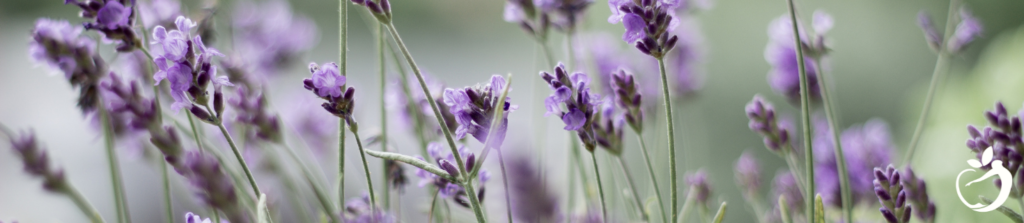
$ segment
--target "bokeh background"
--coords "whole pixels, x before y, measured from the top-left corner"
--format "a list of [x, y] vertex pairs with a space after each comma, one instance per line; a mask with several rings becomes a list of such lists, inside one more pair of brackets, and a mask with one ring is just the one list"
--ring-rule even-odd
[[[765, 149], [759, 136], [748, 129], [743, 107], [756, 93], [764, 96], [790, 117], [799, 117], [798, 110], [772, 91], [765, 78], [770, 67], [764, 58], [768, 22], [786, 12], [785, 1], [726, 0], [713, 2], [713, 8], [696, 14], [706, 53], [700, 68], [704, 85], [697, 96], [677, 103], [676, 120], [681, 174], [705, 169], [712, 183], [712, 201], [729, 201], [726, 222], [753, 222], [755, 216], [742, 197], [733, 177], [733, 165], [741, 153], [749, 150], [761, 160], [764, 185], [769, 185], [772, 178], [786, 163]], [[534, 95], [534, 87], [544, 87], [535, 74], [548, 68], [534, 42], [517, 25], [502, 21], [503, 0], [396, 0], [392, 2], [395, 23], [420, 66], [447, 86], [467, 86], [485, 82], [491, 74], [514, 74], [512, 100], [521, 109], [511, 114], [507, 151], [514, 154], [532, 154], [542, 160], [552, 187], [564, 197], [567, 193], [566, 139], [559, 120], [553, 117], [537, 117], [543, 113], [542, 95]], [[811, 11], [821, 9], [833, 15], [836, 24], [831, 33], [830, 79], [843, 129], [876, 117], [888, 123], [895, 148], [892, 159], [899, 167], [915, 124], [936, 58], [916, 24], [916, 14], [923, 9], [932, 14], [939, 28], [944, 24], [947, 1], [913, 1], [866, 0], [862, 1], [797, 1], [801, 19], [809, 23]], [[967, 124], [986, 125], [983, 113], [1000, 100], [1015, 113], [1024, 99], [1024, 15], [1024, 2], [1015, 0], [965, 1], [985, 27], [984, 35], [964, 52], [953, 59], [949, 74], [938, 95], [913, 167], [927, 180], [932, 198], [938, 204], [938, 222], [1010, 222], [999, 213], [975, 213], [960, 203], [956, 197], [954, 179], [972, 155], [964, 145]], [[115, 218], [102, 135], [74, 106], [75, 92], [60, 75], [30, 61], [28, 53], [29, 34], [37, 17], [66, 19], [78, 24], [77, 8], [56, 0], [36, 1], [0, 0], [0, 123], [18, 130], [32, 129], [50, 152], [55, 165], [66, 169], [68, 177], [109, 221]], [[290, 103], [312, 97], [298, 83], [309, 75], [305, 63], [338, 61], [338, 1], [319, 0], [289, 1], [295, 14], [311, 18], [320, 32], [312, 49], [296, 58], [290, 69], [267, 80], [271, 104], [284, 115], [286, 110], [321, 109], [315, 104]], [[85, 221], [68, 199], [42, 191], [39, 179], [28, 176], [6, 142], [0, 152], [0, 221], [41, 222], [81, 222]], [[349, 54], [349, 84], [358, 88], [357, 116], [365, 136], [380, 131], [380, 99], [374, 30], [359, 7], [351, 7]], [[120, 159], [134, 222], [159, 222], [164, 220], [159, 167], [141, 151], [121, 148]], [[619, 169], [603, 151], [599, 158], [615, 220], [633, 219]], [[606, 1], [596, 1], [588, 10], [580, 32], [586, 35], [606, 35], [616, 39], [623, 32], [620, 25], [605, 22], [610, 13]], [[647, 137], [666, 196], [668, 171], [661, 113], [649, 117]], [[405, 222], [420, 222], [430, 200], [424, 189], [410, 185], [400, 197], [393, 196]], [[183, 179], [172, 177], [175, 217], [180, 220], [186, 211], [205, 213]], [[346, 195], [358, 196], [366, 187], [354, 145], [350, 142]], [[644, 194], [650, 194], [636, 140], [627, 129], [626, 156]], [[419, 154], [412, 136], [391, 112], [389, 130], [400, 152]], [[491, 219], [503, 222], [504, 202], [499, 179], [490, 181], [486, 204]], [[336, 156], [328, 152], [306, 162], [319, 164], [332, 182]], [[566, 38], [558, 33], [550, 38], [556, 58], [566, 62]], [[856, 216], [869, 222], [884, 222], [875, 208], [860, 205]], [[182, 10], [194, 16], [210, 1], [185, 0]], [[253, 4], [253, 0], [234, 0], [223, 3], [217, 17], [227, 19], [234, 4]], [[472, 222], [472, 212], [454, 207], [455, 222]], [[965, 193], [995, 196], [995, 187], [977, 188]], [[115, 54], [107, 44], [100, 51], [108, 60]], [[375, 174], [380, 174], [380, 160], [369, 158]], [[213, 47], [227, 49], [228, 41], [217, 41]], [[497, 162], [491, 160], [487, 167], [497, 174]], [[615, 47], [634, 52], [620, 40]], [[416, 181], [412, 167], [406, 167], [407, 175]], [[653, 76], [657, 73], [637, 72], [638, 76]], [[1005, 205], [1019, 211], [1014, 201]], [[229, 24], [222, 22], [216, 26], [224, 30]], [[256, 176], [273, 180], [263, 172]], [[184, 112], [173, 118], [184, 120]], [[205, 132], [216, 133], [209, 125]], [[469, 148], [480, 148], [475, 141]], [[771, 194], [767, 186], [761, 192]]]

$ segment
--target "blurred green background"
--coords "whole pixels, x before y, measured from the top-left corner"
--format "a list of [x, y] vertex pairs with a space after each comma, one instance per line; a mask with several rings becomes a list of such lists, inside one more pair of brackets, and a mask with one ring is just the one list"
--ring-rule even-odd
[[[708, 170], [713, 187], [713, 199], [730, 202], [726, 222], [754, 222], [754, 218], [734, 183], [733, 164], [743, 151], [753, 151], [762, 163], [763, 193], [769, 193], [770, 179], [786, 164], [765, 149], [759, 136], [748, 129], [743, 107], [756, 93], [767, 97], [781, 112], [798, 118], [798, 110], [772, 91], [765, 80], [769, 67], [764, 58], [768, 22], [786, 12], [785, 1], [716, 0], [712, 9], [697, 14], [708, 53], [703, 65], [705, 84], [698, 97], [677, 107], [677, 140], [681, 142], [680, 171]], [[537, 70], [551, 70], [540, 59], [534, 42], [515, 25], [502, 21], [504, 0], [396, 0], [392, 2], [395, 23], [420, 66], [448, 86], [464, 86], [485, 82], [491, 74], [514, 73], [512, 102], [521, 108], [510, 116], [509, 150], [513, 153], [540, 153], [553, 188], [565, 195], [566, 143], [559, 120], [548, 116], [545, 141], [538, 141], [534, 116], [542, 114], [542, 103], [532, 88], [541, 85]], [[831, 32], [831, 79], [843, 128], [877, 117], [889, 123], [896, 147], [892, 161], [900, 162], [916, 121], [936, 58], [916, 24], [916, 14], [923, 9], [931, 13], [940, 29], [944, 25], [947, 2], [914, 0], [797, 1], [800, 17], [809, 23], [812, 10], [821, 9], [833, 15], [836, 26]], [[1024, 1], [1014, 0], [965, 1], [986, 28], [982, 37], [952, 62], [952, 68], [939, 94], [913, 167], [927, 180], [932, 198], [938, 205], [938, 222], [1010, 222], [999, 213], [975, 213], [960, 203], [955, 194], [954, 179], [972, 155], [964, 145], [967, 124], [985, 125], [983, 112], [1002, 100], [1014, 113], [1024, 100], [1024, 14]], [[41, 17], [66, 19], [78, 24], [77, 8], [56, 0], [36, 1], [0, 0], [0, 123], [18, 129], [34, 129], [57, 165], [66, 169], [69, 178], [109, 221], [115, 218], [101, 135], [92, 129], [74, 105], [75, 93], [63, 78], [29, 61], [27, 46], [34, 21]], [[0, 158], [0, 221], [41, 222], [79, 222], [83, 219], [70, 201], [40, 190], [40, 180], [22, 173], [19, 161], [4, 143]], [[272, 78], [269, 86], [278, 109], [303, 109], [281, 106], [293, 98], [307, 95], [298, 82], [309, 74], [304, 63], [338, 61], [338, 2], [323, 0], [290, 1], [295, 12], [312, 18], [319, 28], [320, 38], [313, 50], [299, 58], [288, 74]], [[357, 116], [366, 132], [379, 132], [379, 91], [373, 30], [358, 12], [350, 15], [349, 83], [359, 89]], [[164, 217], [158, 167], [124, 149], [120, 156], [133, 218], [136, 222], [160, 222]], [[605, 184], [618, 189], [605, 192], [613, 203], [614, 220], [634, 219], [624, 197], [621, 171], [602, 159]], [[616, 38], [622, 33], [621, 24], [607, 24], [608, 2], [598, 0], [589, 9], [581, 33], [605, 32]], [[430, 200], [424, 189], [409, 186], [400, 203], [404, 221], [416, 223]], [[180, 219], [186, 211], [203, 212], [181, 179], [174, 185], [176, 218]], [[499, 179], [489, 182], [487, 205], [492, 220], [504, 221], [504, 202]], [[640, 185], [648, 185], [632, 133], [627, 130], [626, 153]], [[346, 195], [359, 195], [365, 186], [356, 158], [350, 160]], [[662, 124], [648, 124], [653, 130], [646, 134], [656, 157], [666, 157]], [[391, 128], [400, 150], [411, 154], [419, 151], [410, 135], [392, 120]], [[874, 207], [861, 206], [857, 215], [869, 222], [883, 222]], [[565, 61], [565, 37], [558, 35], [551, 37], [558, 59]], [[667, 163], [664, 158], [655, 160], [667, 196]], [[186, 11], [196, 13], [206, 2], [192, 0], [183, 2]], [[333, 157], [317, 160], [333, 180]], [[472, 212], [456, 208], [457, 222], [471, 222]], [[994, 196], [996, 187], [989, 188], [966, 193]], [[113, 55], [109, 45], [103, 47], [104, 58]], [[245, 0], [234, 0], [226, 4], [252, 4]], [[350, 143], [348, 157], [358, 157]], [[371, 167], [379, 167], [379, 160], [370, 158]], [[545, 143], [540, 148], [529, 148], [533, 143]], [[498, 174], [495, 161], [488, 168]], [[1018, 205], [1007, 202], [1006, 206], [1018, 210]], [[411, 166], [406, 174], [415, 179]], [[213, 46], [223, 49], [223, 40]], [[229, 7], [219, 16], [232, 12]]]

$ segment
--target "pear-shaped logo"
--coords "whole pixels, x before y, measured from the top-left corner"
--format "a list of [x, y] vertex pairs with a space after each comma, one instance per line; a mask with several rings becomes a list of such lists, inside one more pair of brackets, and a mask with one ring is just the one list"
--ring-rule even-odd
[[[958, 174], [956, 181], [956, 190], [961, 201], [968, 207], [978, 212], [989, 212], [994, 210], [1001, 206], [1008, 198], [1012, 187], [1012, 174], [1003, 165], [1002, 160], [993, 160], [993, 149], [990, 147], [984, 150], [980, 161], [975, 159], [971, 159], [966, 162], [974, 169], [965, 169]], [[972, 204], [967, 201], [962, 194], [960, 188], [960, 177], [967, 172], [974, 172], [984, 166], [991, 164], [991, 169], [981, 177], [966, 184], [965, 187], [968, 187], [975, 183], [988, 179], [994, 176], [998, 176], [1000, 181], [1000, 191], [998, 197], [990, 204], [986, 206], [980, 203], [976, 203]]]

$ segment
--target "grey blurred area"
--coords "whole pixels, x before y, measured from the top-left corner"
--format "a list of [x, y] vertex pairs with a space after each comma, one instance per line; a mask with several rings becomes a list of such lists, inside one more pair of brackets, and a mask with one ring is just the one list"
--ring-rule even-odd
[[[712, 9], [697, 14], [709, 56], [703, 66], [705, 84], [698, 97], [677, 104], [676, 118], [680, 173], [706, 169], [713, 186], [713, 200], [730, 202], [726, 222], [753, 222], [754, 218], [734, 183], [733, 164], [743, 151], [753, 151], [761, 161], [766, 186], [775, 172], [786, 167], [784, 162], [765, 149], [759, 136], [748, 129], [743, 107], [757, 93], [770, 99], [780, 111], [796, 118], [800, 111], [773, 92], [765, 79], [769, 68], [764, 58], [768, 22], [786, 12], [785, 1], [716, 0]], [[395, 24], [420, 67], [451, 88], [485, 83], [492, 74], [513, 74], [512, 103], [521, 107], [511, 115], [506, 153], [535, 155], [541, 159], [554, 189], [567, 194], [566, 136], [557, 117], [535, 117], [543, 114], [543, 104], [534, 87], [544, 87], [536, 75], [541, 70], [548, 70], [535, 43], [515, 25], [502, 21], [503, 0], [394, 0], [392, 4]], [[916, 14], [922, 10], [930, 12], [940, 28], [944, 22], [947, 2], [916, 0], [811, 1], [797, 0], [798, 14], [807, 23], [811, 12], [820, 8], [834, 16], [836, 26], [829, 35], [831, 39], [830, 77], [844, 128], [878, 117], [889, 123], [897, 148], [893, 160], [899, 160], [910, 138], [936, 58], [916, 24]], [[81, 22], [76, 9], [57, 0], [22, 1], [4, 0], [0, 2], [0, 123], [20, 131], [31, 129], [50, 152], [54, 165], [64, 168], [69, 180], [94, 204], [108, 221], [114, 220], [112, 192], [101, 132], [75, 106], [76, 91], [59, 75], [28, 58], [29, 35], [35, 20], [44, 17]], [[24, 173], [20, 162], [7, 143], [0, 143], [0, 222], [84, 222], [83, 218], [70, 200], [41, 190], [41, 181]], [[321, 109], [317, 106], [296, 108], [286, 102], [309, 95], [299, 82], [309, 74], [305, 64], [338, 61], [338, 1], [302, 0], [290, 2], [296, 14], [308, 16], [317, 24], [320, 34], [315, 49], [297, 59], [287, 72], [268, 81], [272, 104], [276, 109]], [[352, 6], [349, 24], [349, 85], [357, 87], [357, 117], [366, 136], [380, 131], [380, 96], [375, 31], [358, 7]], [[161, 222], [165, 219], [159, 165], [139, 149], [118, 148], [122, 170], [134, 222]], [[993, 39], [1022, 28], [1024, 1], [1014, 0], [965, 1], [965, 5], [985, 24], [984, 36], [953, 62], [950, 80], [966, 78]], [[401, 196], [392, 195], [393, 203], [400, 205], [403, 222], [420, 222], [431, 198], [425, 189], [410, 185]], [[610, 13], [606, 1], [596, 1], [589, 8], [581, 33], [605, 33], [616, 38], [623, 33], [621, 25], [605, 22]], [[186, 212], [206, 212], [183, 178], [172, 176], [175, 216], [180, 221]], [[346, 196], [354, 197], [364, 192], [365, 184], [354, 143], [348, 143]], [[488, 182], [487, 209], [492, 220], [504, 221], [504, 200], [500, 177]], [[388, 128], [400, 153], [419, 154], [414, 138], [391, 115]], [[625, 155], [646, 194], [650, 189], [632, 132], [627, 131]], [[611, 216], [617, 220], [632, 219], [630, 199], [623, 193], [624, 183], [605, 193], [617, 208]], [[655, 157], [667, 157], [661, 117], [648, 117], [658, 120], [647, 125], [654, 130], [645, 133]], [[328, 154], [306, 161], [320, 164], [332, 188], [335, 183], [336, 155]], [[617, 165], [599, 154], [604, 181], [623, 179]], [[654, 161], [666, 196], [668, 192], [668, 163], [664, 158]], [[551, 41], [557, 59], [566, 60], [565, 36], [555, 34]], [[182, 2], [191, 14], [214, 2], [191, 0]], [[471, 222], [472, 211], [452, 207], [458, 222]], [[380, 160], [369, 158], [376, 185], [380, 186]], [[228, 32], [222, 32], [213, 47], [227, 49]], [[220, 5], [252, 4], [251, 0], [221, 0]], [[966, 211], [956, 202], [946, 204], [944, 211]], [[112, 46], [100, 46], [104, 58], [114, 57]], [[874, 209], [857, 215], [881, 221]], [[949, 156], [949, 162], [962, 162], [970, 156]], [[497, 176], [499, 166], [493, 161], [486, 165]], [[219, 18], [229, 18], [229, 7], [218, 12]], [[207, 137], [216, 137], [215, 128], [206, 128]], [[405, 168], [409, 177], [416, 181], [412, 166]], [[267, 173], [257, 173], [257, 178], [273, 179]], [[942, 180], [935, 187], [953, 186]], [[391, 64], [389, 75], [398, 77]], [[480, 143], [469, 143], [475, 152]], [[289, 205], [279, 197], [278, 206]], [[622, 49], [633, 50], [619, 40]], [[546, 132], [543, 142], [537, 131]], [[184, 112], [174, 117], [184, 121]], [[1009, 102], [1015, 109], [1020, 101]]]

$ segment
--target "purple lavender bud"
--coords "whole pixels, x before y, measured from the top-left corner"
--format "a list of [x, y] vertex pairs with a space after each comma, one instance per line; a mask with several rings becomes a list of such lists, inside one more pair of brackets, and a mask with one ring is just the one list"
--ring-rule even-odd
[[705, 171], [701, 169], [686, 178], [686, 183], [692, 188], [696, 190], [695, 199], [696, 202], [701, 205], [706, 206], [710, 197], [710, 186], [707, 179], [707, 175]]
[[774, 109], [772, 105], [766, 101], [759, 95], [755, 95], [751, 102], [748, 103], [745, 108], [747, 115], [750, 120], [748, 124], [751, 130], [757, 132], [763, 136], [766, 147], [770, 150], [776, 152], [790, 152], [788, 151], [783, 151], [782, 148], [790, 148], [788, 132], [776, 119]]
[[12, 149], [18, 154], [18, 158], [22, 159], [24, 171], [33, 176], [44, 178], [43, 188], [48, 191], [60, 193], [68, 193], [68, 187], [64, 173], [61, 168], [51, 168], [49, 157], [45, 149], [38, 145], [33, 132], [23, 133], [20, 137], [9, 134]]
[[201, 108], [197, 106], [193, 106], [190, 110], [190, 113], [195, 116], [202, 121], [212, 123], [216, 123], [216, 121], [206, 110]]
[[[912, 209], [910, 205], [906, 203], [907, 193], [904, 189], [907, 188], [906, 182], [900, 180], [900, 173], [890, 164], [884, 172], [879, 168], [875, 168], [875, 189], [878, 199], [882, 206], [879, 210], [882, 214], [889, 222], [894, 223], [908, 222]], [[895, 199], [891, 198], [892, 193], [897, 195]]]
[[773, 197], [785, 196], [787, 200], [790, 210], [801, 210], [804, 206], [804, 202], [801, 189], [800, 188], [800, 184], [791, 172], [787, 171], [783, 172], [779, 172], [773, 181]]
[[457, 177], [459, 174], [459, 170], [447, 160], [441, 159], [443, 160], [439, 160], [439, 166], [447, 172], [453, 177]]
[[905, 186], [904, 190], [907, 194], [910, 203], [918, 210], [917, 215], [922, 221], [931, 222], [935, 217], [935, 205], [929, 198], [925, 181], [917, 176], [910, 166], [904, 167], [904, 172], [906, 176], [902, 178], [903, 180], [901, 183]]
[[745, 151], [740, 157], [735, 164], [736, 180], [739, 185], [745, 190], [744, 196], [753, 197], [757, 197], [761, 182], [760, 166], [754, 154], [749, 151]]
[[189, 170], [182, 174], [190, 181], [191, 185], [200, 191], [198, 195], [206, 204], [225, 213], [231, 222], [249, 222], [249, 214], [245, 213], [244, 209], [238, 206], [238, 200], [232, 180], [222, 170], [218, 159], [210, 155], [195, 151], [190, 151], [186, 156], [184, 164]]
[[928, 13], [922, 10], [918, 15], [918, 25], [924, 32], [925, 37], [927, 42], [932, 49], [937, 51], [942, 47], [943, 38], [936, 29], [932, 21], [932, 19]]
[[364, 195], [360, 197], [350, 199], [346, 201], [344, 211], [342, 215], [344, 222], [357, 223], [393, 223], [397, 222], [396, 218], [392, 215], [379, 207], [371, 207], [369, 195], [364, 193]]
[[961, 8], [960, 13], [961, 20], [950, 39], [948, 43], [948, 46], [951, 53], [957, 53], [974, 41], [978, 37], [983, 33], [983, 27], [979, 19], [975, 17], [965, 8]]
[[899, 222], [897, 218], [893, 213], [893, 212], [884, 207], [883, 207], [879, 209], [885, 219], [890, 223], [899, 223]]

